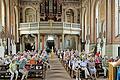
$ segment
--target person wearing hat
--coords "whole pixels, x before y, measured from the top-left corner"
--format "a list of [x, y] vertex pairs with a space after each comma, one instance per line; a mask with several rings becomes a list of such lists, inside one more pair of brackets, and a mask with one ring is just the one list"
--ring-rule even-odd
[[16, 75], [15, 80], [17, 80], [18, 76], [17, 66], [16, 61], [16, 59], [13, 59], [9, 66], [9, 70], [11, 74], [11, 79], [9, 80], [13, 80], [14, 74], [15, 72]]

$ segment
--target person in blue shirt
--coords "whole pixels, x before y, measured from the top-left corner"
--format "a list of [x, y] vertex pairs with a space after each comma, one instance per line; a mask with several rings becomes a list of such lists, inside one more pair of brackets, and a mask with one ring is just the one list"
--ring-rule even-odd
[[88, 60], [87, 62], [86, 58], [83, 58], [80, 64], [81, 68], [81, 69], [85, 71], [85, 78], [89, 78], [87, 77], [90, 76], [89, 72], [87, 68]]
[[[113, 63], [113, 65], [114, 67], [119, 66], [120, 66], [120, 60], [120, 58], [117, 62]], [[119, 68], [117, 71], [117, 79], [115, 80], [120, 80], [120, 67]]]
[[19, 72], [23, 74], [21, 80], [24, 80], [24, 77], [26, 80], [28, 75], [28, 71], [25, 67], [26, 63], [27, 63], [27, 60], [28, 59], [24, 58], [20, 60], [19, 67]]

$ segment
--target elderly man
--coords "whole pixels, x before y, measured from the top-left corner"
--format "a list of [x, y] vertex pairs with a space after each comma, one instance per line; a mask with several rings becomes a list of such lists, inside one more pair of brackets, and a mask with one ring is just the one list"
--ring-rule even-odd
[[107, 56], [105, 56], [102, 61], [102, 67], [104, 71], [104, 77], [108, 76], [107, 75], [108, 62], [107, 63], [107, 59], [108, 61]]
[[83, 59], [80, 64], [81, 68], [81, 69], [85, 71], [85, 78], [89, 78], [87, 77], [90, 76], [89, 72], [87, 68], [88, 61], [84, 58]]

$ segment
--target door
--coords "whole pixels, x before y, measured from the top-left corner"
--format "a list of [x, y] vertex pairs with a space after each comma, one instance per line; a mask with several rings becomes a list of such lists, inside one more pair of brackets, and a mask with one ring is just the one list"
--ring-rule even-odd
[[118, 56], [120, 56], [120, 47], [118, 47]]

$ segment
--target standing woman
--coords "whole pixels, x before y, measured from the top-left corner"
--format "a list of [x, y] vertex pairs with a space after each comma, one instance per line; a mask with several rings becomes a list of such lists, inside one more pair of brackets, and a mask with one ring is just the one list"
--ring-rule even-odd
[[16, 75], [15, 80], [17, 80], [18, 76], [17, 66], [16, 61], [17, 60], [13, 59], [9, 66], [9, 70], [11, 74], [11, 79], [9, 80], [13, 80], [14, 74], [15, 72]]

